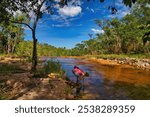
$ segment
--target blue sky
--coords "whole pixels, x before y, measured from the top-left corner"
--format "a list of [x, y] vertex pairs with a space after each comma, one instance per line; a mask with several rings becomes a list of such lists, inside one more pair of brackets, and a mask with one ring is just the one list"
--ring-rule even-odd
[[[78, 6], [73, 6], [71, 3], [63, 8], [59, 8], [56, 4], [55, 9], [55, 11], [53, 15], [44, 14], [43, 18], [39, 20], [37, 27], [36, 34], [37, 38], [40, 43], [47, 43], [54, 46], [59, 47], [73, 48], [76, 44], [89, 39], [88, 33], [89, 34], [90, 33], [94, 35], [97, 33], [103, 33], [103, 31], [95, 24], [94, 20], [97, 19], [110, 19], [114, 17], [122, 18], [122, 17], [128, 13], [129, 13], [129, 8], [125, 7], [122, 3], [122, 0], [105, 0], [105, 2], [100, 4], [99, 0], [95, 0], [95, 2], [91, 1], [92, 2], [87, 2], [87, 0], [72, 0], [78, 2]], [[115, 6], [118, 10], [117, 14], [113, 15], [111, 13], [108, 9], [108, 5], [109, 7], [110, 5], [112, 6], [116, 5]], [[32, 39], [31, 35], [31, 31], [29, 29], [25, 28], [25, 38], [26, 40], [30, 40]], [[60, 0], [56, 0], [54, 1], [58, 1]], [[44, 5], [43, 8], [44, 10]]]

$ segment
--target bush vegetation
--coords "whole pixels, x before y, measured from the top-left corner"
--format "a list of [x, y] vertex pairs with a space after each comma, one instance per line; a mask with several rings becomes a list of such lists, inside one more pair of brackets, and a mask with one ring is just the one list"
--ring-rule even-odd
[[57, 73], [61, 75], [65, 75], [63, 74], [65, 73], [61, 66], [60, 62], [53, 59], [49, 59], [45, 64], [44, 66], [44, 70], [46, 74], [51, 73]]
[[40, 77], [38, 76], [42, 77], [45, 76], [43, 77], [47, 77], [47, 75], [52, 73], [56, 75], [58, 76], [56, 77], [61, 77], [62, 79], [65, 75], [65, 72], [62, 68], [60, 62], [57, 61], [53, 59], [49, 59], [49, 60], [45, 62], [42, 68], [37, 69], [37, 71], [35, 75], [33, 76], [36, 77]]
[[11, 73], [22, 72], [25, 71], [18, 66], [19, 65], [9, 64], [0, 64], [0, 73]]

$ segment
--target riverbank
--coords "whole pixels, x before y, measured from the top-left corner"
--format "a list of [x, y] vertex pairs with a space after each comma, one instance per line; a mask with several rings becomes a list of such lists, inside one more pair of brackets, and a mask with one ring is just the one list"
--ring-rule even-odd
[[124, 65], [125, 67], [129, 67], [135, 69], [133, 68], [137, 69], [140, 69], [148, 71], [150, 71], [150, 55], [113, 55], [109, 54], [111, 55], [97, 55], [93, 56], [95, 55], [83, 56], [78, 56], [62, 57], [63, 58], [76, 58], [83, 59], [93, 62], [104, 65]]
[[[59, 100], [64, 99], [69, 99], [74, 98], [70, 96], [69, 91], [68, 93], [69, 88], [68, 83], [67, 85], [66, 80], [60, 77], [55, 78], [51, 78], [47, 76], [39, 75], [41, 74], [37, 72], [37, 74], [38, 75], [34, 76], [30, 72], [31, 63], [29, 62], [25, 59], [17, 57], [3, 57], [0, 61], [0, 99], [4, 99], [25, 100], [37, 100], [42, 99], [46, 100], [59, 99]], [[43, 67], [43, 61], [39, 61], [37, 68], [38, 71], [40, 71], [39, 69]]]
[[[31, 63], [27, 60], [23, 58], [15, 57], [4, 57], [0, 62], [0, 99], [9, 99], [22, 100], [26, 99], [30, 100], [47, 99], [49, 100], [54, 99], [80, 99], [79, 95], [74, 94], [78, 89], [78, 88], [73, 82], [67, 81], [63, 78], [59, 76], [59, 77], [54, 78], [50, 77], [54, 74], [44, 76], [42, 75], [40, 70], [43, 66], [43, 64], [48, 57], [44, 57], [43, 56], [41, 60], [39, 60], [37, 68], [38, 68], [38, 72], [36, 76], [34, 76], [30, 72]], [[137, 69], [144, 69], [142, 68], [136, 68], [136, 66], [130, 64], [132, 60], [134, 64], [138, 61], [143, 61], [147, 60], [146, 63], [150, 61], [149, 60], [150, 59], [120, 58], [104, 58], [87, 56], [77, 57], [64, 57], [67, 61], [72, 60], [71, 69], [73, 64], [82, 65], [89, 65], [93, 66], [101, 75], [97, 74], [97, 76], [90, 76], [93, 80], [98, 77], [104, 76], [106, 82], [108, 80], [115, 82], [120, 82], [132, 84], [134, 85], [145, 86], [147, 87], [147, 84], [149, 84], [149, 71], [146, 72], [147, 69], [141, 70], [134, 70]], [[70, 75], [69, 77], [71, 78], [72, 73], [70, 70]], [[119, 63], [119, 61], [124, 61], [124, 63]], [[92, 69], [91, 71], [91, 75], [93, 75]], [[104, 85], [104, 86], [100, 88], [105, 88], [105, 83]], [[90, 99], [94, 99], [91, 97], [87, 98]], [[69, 69], [65, 71], [69, 72]], [[70, 59], [72, 58], [77, 58], [75, 59]], [[125, 62], [129, 61], [129, 63]], [[89, 70], [90, 70], [90, 66], [89, 66]]]
[[135, 68], [136, 69], [140, 69], [148, 71], [150, 71], [150, 59], [143, 59], [129, 58], [118, 58], [112, 59], [106, 58], [108, 59], [98, 58], [99, 59], [95, 58], [88, 58], [87, 60], [94, 62], [96, 62], [103, 65], [124, 65], [126, 67]]

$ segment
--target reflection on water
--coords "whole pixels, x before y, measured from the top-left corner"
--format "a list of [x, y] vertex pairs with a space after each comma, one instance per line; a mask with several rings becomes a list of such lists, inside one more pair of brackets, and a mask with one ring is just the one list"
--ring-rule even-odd
[[75, 96], [81, 99], [150, 99], [150, 73], [142, 70], [137, 70], [120, 66], [109, 66], [92, 63], [78, 59], [64, 58], [57, 58], [60, 62], [62, 64], [62, 68], [66, 71], [69, 78], [74, 82], [76, 82], [76, 77], [73, 75], [72, 70], [74, 65], [76, 65], [90, 74], [91, 75], [83, 80], [85, 81], [80, 81], [79, 86], [76, 87], [73, 92]]

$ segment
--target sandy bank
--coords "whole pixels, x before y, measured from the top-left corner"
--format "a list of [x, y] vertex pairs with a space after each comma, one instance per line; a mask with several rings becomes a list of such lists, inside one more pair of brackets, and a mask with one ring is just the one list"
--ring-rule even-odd
[[102, 59], [90, 58], [87, 60], [94, 62], [104, 65], [119, 65], [117, 66], [122, 65], [125, 67], [134, 68], [145, 70], [150, 71], [150, 59], [141, 59], [129, 58], [115, 59]]

